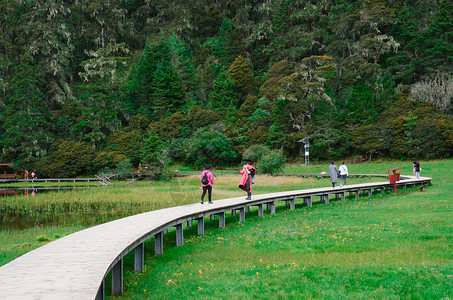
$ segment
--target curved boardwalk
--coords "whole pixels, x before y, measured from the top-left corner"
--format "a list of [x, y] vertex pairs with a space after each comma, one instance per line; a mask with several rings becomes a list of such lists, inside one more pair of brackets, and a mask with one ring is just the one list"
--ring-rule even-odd
[[[190, 227], [197, 220], [198, 234], [204, 235], [204, 221], [206, 216], [217, 216], [220, 228], [225, 226], [225, 213], [231, 211], [240, 215], [240, 221], [245, 221], [246, 211], [249, 206], [258, 206], [258, 216], [262, 216], [265, 204], [271, 213], [275, 213], [275, 201], [287, 201], [291, 209], [295, 209], [295, 203], [298, 199], [310, 207], [317, 196], [328, 205], [330, 196], [343, 200], [347, 192], [353, 193], [357, 199], [362, 192], [369, 196], [374, 191], [382, 192], [394, 186], [387, 181], [352, 185], [333, 188], [329, 187], [258, 195], [254, 195], [250, 202], [241, 197], [215, 201], [212, 205], [193, 204], [153, 211], [132, 216], [95, 226], [67, 236], [36, 249], [22, 256], [0, 268], [0, 299], [104, 299], [104, 279], [108, 272], [112, 270], [112, 293], [120, 295], [123, 289], [122, 279], [123, 270], [122, 259], [129, 251], [135, 250], [135, 272], [143, 269], [144, 241], [154, 236], [156, 256], [163, 253], [163, 235], [169, 227], [176, 227], [176, 242], [178, 246], [183, 245], [183, 225], [186, 221]], [[411, 176], [402, 176], [397, 185], [402, 188], [409, 186], [430, 184], [431, 178], [423, 177], [417, 179]]]

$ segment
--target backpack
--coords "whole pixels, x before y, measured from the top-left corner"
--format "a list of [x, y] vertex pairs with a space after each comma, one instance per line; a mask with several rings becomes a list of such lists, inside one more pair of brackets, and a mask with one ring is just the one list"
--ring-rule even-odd
[[207, 173], [205, 173], [202, 178], [201, 183], [204, 184], [208, 184], [209, 182], [207, 175]]

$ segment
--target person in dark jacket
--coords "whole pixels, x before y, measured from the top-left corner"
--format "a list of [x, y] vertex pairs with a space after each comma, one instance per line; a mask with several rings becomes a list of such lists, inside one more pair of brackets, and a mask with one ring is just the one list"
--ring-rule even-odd
[[[205, 203], [204, 202], [204, 198], [206, 194], [206, 192], [208, 192], [208, 196], [209, 204], [212, 204], [212, 200], [211, 198], [213, 185], [214, 183], [214, 178], [213, 174], [210, 169], [210, 165], [206, 165], [205, 169], [201, 174], [200, 180], [202, 184], [203, 191], [201, 197], [201, 204]], [[204, 177], [207, 181], [204, 182]]]
[[338, 177], [339, 171], [337, 167], [334, 162], [335, 161], [332, 161], [330, 166], [329, 167], [329, 174], [331, 179], [332, 185], [332, 187], [335, 187], [335, 183], [339, 182], [338, 181]]
[[413, 163], [413, 170], [416, 177], [417, 178], [421, 177], [420, 176], [420, 170], [421, 172], [420, 164], [417, 159]]

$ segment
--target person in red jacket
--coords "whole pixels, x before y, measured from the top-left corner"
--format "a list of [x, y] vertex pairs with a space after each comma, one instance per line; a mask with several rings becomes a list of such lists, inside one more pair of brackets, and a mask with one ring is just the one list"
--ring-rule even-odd
[[251, 186], [253, 182], [254, 184], [254, 178], [256, 170], [255, 169], [252, 165], [250, 161], [247, 164], [243, 166], [243, 168], [240, 172], [241, 175], [242, 173], [242, 177], [239, 183], [238, 187], [246, 192], [247, 192], [247, 197], [244, 199], [248, 200], [251, 200], [251, 194], [252, 196], [251, 190]]
[[208, 193], [209, 204], [212, 204], [211, 195], [214, 182], [214, 178], [213, 174], [210, 169], [210, 165], [206, 165], [205, 169], [201, 174], [200, 180], [202, 184], [203, 190], [203, 192], [201, 198], [201, 204], [205, 203], [204, 202], [204, 198], [206, 194], [207, 191]]

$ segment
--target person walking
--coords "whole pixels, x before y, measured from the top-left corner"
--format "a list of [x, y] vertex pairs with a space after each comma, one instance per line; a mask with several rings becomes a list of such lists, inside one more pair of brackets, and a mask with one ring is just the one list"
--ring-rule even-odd
[[344, 160], [339, 168], [340, 176], [341, 181], [340, 186], [341, 187], [346, 185], [346, 179], [348, 175], [348, 170], [347, 165], [346, 167]]
[[24, 175], [24, 179], [27, 180], [28, 180], [29, 175], [28, 170], [25, 170]]
[[247, 192], [247, 197], [244, 199], [248, 200], [251, 200], [252, 191], [251, 193], [252, 177], [254, 180], [254, 177], [256, 173], [256, 169], [252, 166], [251, 162], [248, 162], [247, 164], [243, 166], [243, 169], [239, 172], [242, 176], [240, 181], [238, 187], [246, 192]]
[[330, 166], [329, 167], [329, 174], [331, 179], [332, 185], [332, 187], [335, 187], [335, 183], [339, 182], [338, 181], [338, 177], [339, 171], [334, 161], [332, 161]]
[[205, 169], [201, 174], [200, 180], [202, 184], [203, 191], [201, 197], [201, 204], [204, 204], [204, 198], [206, 194], [206, 192], [208, 192], [208, 196], [209, 204], [212, 204], [212, 197], [211, 199], [213, 185], [214, 183], [214, 177], [212, 172], [210, 169], [210, 165], [206, 165]]
[[420, 163], [416, 159], [413, 163], [413, 167], [414, 173], [417, 179], [418, 177], [419, 179], [421, 170]]

